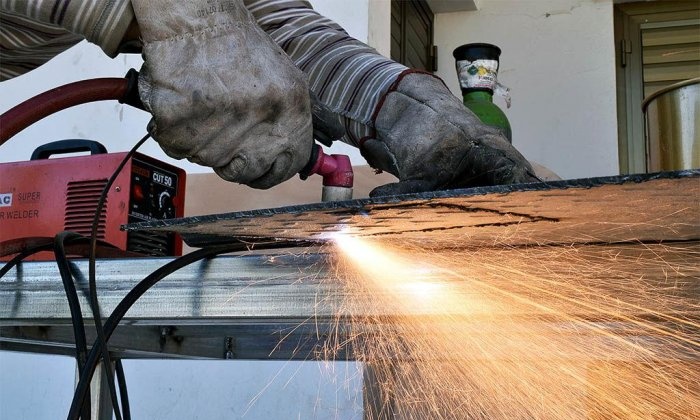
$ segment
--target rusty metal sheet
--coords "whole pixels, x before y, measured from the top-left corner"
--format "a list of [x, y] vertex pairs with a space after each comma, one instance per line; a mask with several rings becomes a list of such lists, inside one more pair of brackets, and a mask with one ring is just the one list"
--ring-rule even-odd
[[537, 244], [605, 243], [686, 240], [700, 239], [700, 169], [652, 174], [595, 178], [541, 183], [476, 188], [295, 206], [157, 221], [124, 226], [126, 230], [174, 231], [182, 234], [188, 244], [194, 246], [242, 240], [249, 241], [300, 240], [324, 241], [337, 232], [403, 241], [437, 249], [476, 246], [512, 246]]

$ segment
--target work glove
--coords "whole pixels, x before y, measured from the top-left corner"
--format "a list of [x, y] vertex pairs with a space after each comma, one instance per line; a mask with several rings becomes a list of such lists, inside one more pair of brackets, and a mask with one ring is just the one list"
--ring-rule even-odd
[[313, 143], [311, 107], [307, 79], [287, 56], [260, 28], [240, 0], [209, 1], [131, 0], [141, 34], [145, 62], [139, 75], [139, 94], [145, 108], [154, 115], [148, 127], [151, 134], [169, 156], [210, 167], [223, 179], [263, 189], [271, 187], [290, 178], [305, 166], [309, 159]]
[[401, 76], [386, 95], [375, 118], [375, 137], [362, 141], [361, 152], [371, 166], [390, 173], [399, 178], [399, 182], [384, 185], [374, 189], [369, 196], [380, 196], [477, 186], [533, 182], [539, 181], [529, 163], [505, 138], [494, 129], [485, 125], [454, 96], [439, 78], [423, 73], [408, 73]]

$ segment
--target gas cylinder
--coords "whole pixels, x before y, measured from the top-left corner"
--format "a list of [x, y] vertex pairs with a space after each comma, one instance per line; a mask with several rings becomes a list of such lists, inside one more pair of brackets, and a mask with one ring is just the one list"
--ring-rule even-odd
[[497, 78], [501, 51], [499, 47], [486, 43], [471, 43], [460, 46], [453, 51], [453, 55], [456, 61], [456, 67], [463, 96], [463, 103], [469, 109], [485, 124], [497, 128], [512, 144], [512, 133], [510, 124], [505, 114], [493, 101], [494, 90], [499, 86]]

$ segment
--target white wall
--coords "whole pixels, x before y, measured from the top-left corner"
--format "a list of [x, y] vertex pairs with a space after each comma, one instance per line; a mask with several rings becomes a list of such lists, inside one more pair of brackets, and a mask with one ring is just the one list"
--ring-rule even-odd
[[480, 11], [437, 14], [435, 21], [435, 42], [439, 49], [439, 74], [455, 94], [460, 95], [452, 54], [454, 47], [471, 42], [488, 42], [498, 45], [502, 50], [499, 80], [512, 89], [513, 107], [506, 111], [502, 100], [496, 98], [496, 103], [504, 109], [512, 125], [514, 145], [528, 158], [545, 165], [564, 178], [576, 178], [618, 174], [615, 65], [612, 0], [491, 0], [479, 2]]
[[73, 395], [75, 364], [74, 359], [66, 356], [53, 356], [0, 351], [0, 419], [25, 420], [37, 420], [62, 418], [67, 415]]
[[[544, 164], [566, 178], [618, 174], [612, 0], [492, 0], [479, 3], [480, 11], [436, 14], [435, 41], [439, 48], [439, 75], [446, 81], [455, 94], [459, 94], [451, 52], [457, 46], [467, 42], [486, 41], [499, 45], [503, 51], [500, 80], [512, 89], [513, 107], [506, 111], [514, 130], [514, 143], [528, 158]], [[125, 151], [144, 134], [148, 114], [114, 103], [98, 103], [67, 110], [41, 121], [14, 137], [0, 152], [0, 162], [26, 160], [34, 148], [48, 141], [69, 138], [92, 138], [102, 141], [110, 151]], [[58, 85], [85, 78], [122, 76], [130, 67], [139, 68], [141, 61], [139, 56], [123, 55], [112, 60], [104, 56], [97, 47], [84, 43], [60, 55], [44, 66], [18, 78], [0, 84], [0, 111], [4, 111], [25, 99]], [[316, 9], [340, 23], [356, 38], [370, 42], [386, 55], [389, 18], [388, 0], [312, 0]], [[210, 172], [206, 168], [183, 161], [171, 161], [152, 141], [143, 146], [142, 151], [185, 168], [189, 173]], [[364, 160], [354, 148], [340, 144], [333, 148], [334, 153], [350, 154], [354, 164], [363, 164]]]
[[267, 420], [279, 419], [332, 420], [361, 420], [363, 416], [362, 401], [362, 373], [357, 364], [345, 362], [327, 363], [273, 361], [275, 362], [201, 361], [132, 360], [123, 363], [128, 382], [133, 419], [164, 419], [171, 420], [216, 419]]
[[[272, 361], [268, 362], [160, 360], [126, 360], [124, 365], [133, 419], [155, 419], [184, 420], [199, 419], [264, 420], [282, 419], [335, 420], [362, 420], [362, 371], [358, 364], [346, 362], [328, 363]], [[0, 351], [0, 420], [52, 420], [66, 417], [73, 395], [75, 365], [72, 358], [65, 356], [51, 356]]]
[[[51, 116], [35, 124], [13, 137], [0, 151], [0, 162], [27, 160], [35, 148], [50, 141], [72, 138], [84, 138], [98, 140], [104, 144], [109, 152], [128, 151], [144, 134], [150, 116], [146, 113], [114, 102], [102, 102], [78, 106]], [[121, 55], [114, 59], [108, 58], [94, 45], [83, 42], [56, 57], [41, 67], [19, 77], [0, 83], [0, 113], [37, 94], [60, 85], [79, 80], [97, 77], [122, 77], [131, 68], [139, 69], [143, 60], [137, 55]], [[368, 0], [312, 0], [311, 2], [318, 11], [339, 23], [354, 37], [364, 42], [368, 40]], [[176, 165], [192, 173], [212, 172], [210, 169], [181, 160], [177, 161], [169, 158], [161, 151], [156, 143], [151, 140], [141, 147], [141, 152]], [[339, 143], [333, 147], [332, 152], [350, 155], [353, 164], [359, 165], [366, 164], [356, 148]]]
[[385, 57], [390, 58], [391, 52], [391, 0], [369, 0], [368, 32], [368, 37], [367, 44], [377, 50], [377, 52]]
[[369, 29], [368, 26], [370, 0], [309, 0], [316, 11], [340, 24], [349, 34], [360, 41], [367, 42]]

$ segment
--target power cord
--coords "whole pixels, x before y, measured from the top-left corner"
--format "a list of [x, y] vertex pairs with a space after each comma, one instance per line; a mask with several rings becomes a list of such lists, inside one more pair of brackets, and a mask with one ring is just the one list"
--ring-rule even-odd
[[[97, 335], [97, 340], [100, 344], [102, 360], [105, 367], [103, 370], [106, 376], [114, 413], [117, 420], [123, 420], [119, 408], [115, 386], [115, 379], [111, 368], [112, 363], [107, 344], [101, 318], [97, 294], [96, 277], [96, 265], [97, 233], [101, 214], [108, 194], [112, 186], [124, 167], [143, 143], [150, 138], [150, 132], [141, 138], [124, 157], [107, 182], [101, 194], [94, 214], [91, 231], [88, 265], [89, 274], [88, 279], [90, 303]], [[83, 375], [81, 370], [81, 381]], [[124, 377], [122, 381], [125, 383]]]
[[[122, 361], [121, 359], [117, 359], [115, 363], [115, 370], [117, 378], [118, 386], [120, 394], [120, 399], [122, 410], [124, 416], [124, 420], [131, 420], [130, 409], [125, 373], [124, 372]], [[87, 399], [89, 396], [89, 391], [86, 397]]]
[[[83, 370], [87, 357], [87, 349], [84, 325], [76, 288], [73, 281], [74, 277], [67, 255], [79, 255], [87, 257], [90, 238], [73, 232], [62, 232], [55, 237], [53, 241], [47, 242], [49, 238], [43, 238], [39, 243], [27, 247], [18, 253], [0, 269], [0, 279], [24, 259], [40, 252], [53, 250], [56, 262], [62, 279], [70, 310], [76, 346], [76, 359], [79, 373]], [[123, 418], [127, 420], [131, 418], [125, 377], [122, 363], [118, 358], [115, 362], [115, 367]], [[83, 420], [90, 420], [90, 396], [89, 388], [80, 414]], [[111, 245], [100, 241], [99, 248], [101, 253], [114, 253], [115, 248]], [[0, 256], [12, 255], [12, 252], [0, 251]], [[67, 246], [71, 247], [71, 251], [66, 251]]]
[[[98, 348], [105, 367], [104, 371], [106, 376], [114, 414], [117, 420], [130, 420], [130, 414], [125, 375], [121, 361], [117, 360], [115, 364], [122, 410], [120, 412], [115, 385], [115, 378], [111, 368], [112, 364], [101, 319], [97, 294], [96, 279], [97, 232], [99, 225], [99, 221], [108, 193], [121, 171], [139, 147], [151, 136], [147, 133], [124, 157], [107, 182], [100, 196], [93, 219], [90, 238], [71, 232], [62, 232], [55, 237], [52, 244], [43, 244], [23, 249], [0, 269], [0, 278], [24, 259], [36, 253], [53, 249], [55, 257], [66, 295], [70, 311], [76, 349], [76, 356], [77, 368], [80, 373], [79, 381], [83, 381], [83, 374], [87, 357], [87, 343], [82, 313], [70, 266], [68, 260], [65, 248], [66, 243], [78, 241], [89, 241], [89, 251], [88, 256], [89, 272], [88, 276], [90, 304], [97, 334]], [[80, 410], [75, 419], [90, 420], [90, 398], [88, 385], [81, 402]], [[88, 384], [91, 379], [95, 368], [92, 368]]]
[[[75, 356], [77, 365], [78, 372], [81, 372], [87, 358], [87, 342], [81, 308], [74, 281], [74, 277], [67, 259], [65, 248], [66, 241], [72, 241], [76, 240], [87, 239], [78, 234], [70, 232], [61, 232], [54, 238], [54, 250], [55, 258], [63, 284], [70, 311], [73, 330], [76, 354]], [[85, 402], [82, 407], [82, 416], [85, 420], [90, 418], [90, 395], [88, 394]]]
[[[243, 242], [224, 245], [214, 246], [200, 249], [171, 261], [153, 272], [136, 285], [120, 302], [115, 308], [105, 323], [104, 329], [107, 342], [121, 320], [137, 300], [147, 291], [165, 277], [182, 268], [204, 259], [212, 258], [223, 253], [238, 252], [249, 249], [249, 245]], [[67, 420], [77, 420], [79, 416], [79, 411], [87, 395], [91, 379], [99, 361], [99, 356], [102, 350], [102, 343], [96, 340], [89, 354], [83, 371], [78, 382]], [[286, 248], [294, 246], [306, 245], [308, 242], [274, 242], [263, 244], [256, 244], [256, 248], [263, 250], [267, 249]]]
[[[126, 382], [122, 364], [118, 360], [115, 364], [120, 389], [121, 405], [125, 415], [120, 411], [115, 386], [115, 378], [111, 368], [112, 363], [107, 344], [101, 318], [97, 293], [96, 274], [97, 234], [100, 217], [108, 194], [112, 186], [124, 167], [143, 143], [151, 137], [148, 132], [124, 157], [110, 177], [102, 191], [96, 207], [92, 223], [88, 257], [89, 273], [88, 279], [89, 299], [94, 321], [100, 350], [114, 414], [117, 420], [130, 420], [130, 415], [128, 411], [128, 394], [126, 390]], [[81, 382], [85, 366], [87, 347], [84, 324], [79, 301], [65, 250], [65, 242], [86, 239], [77, 233], [67, 232], [61, 232], [55, 238], [52, 247], [54, 251], [70, 310], [76, 348], [76, 360]], [[0, 278], [25, 258], [37, 252], [50, 249], [46, 244], [24, 250], [9, 261], [0, 271]], [[75, 419], [90, 420], [90, 392], [86, 392], [81, 403], [81, 411]], [[90, 375], [91, 380], [94, 368]]]
[[0, 271], [0, 278], [1, 278], [14, 267], [26, 258], [38, 252], [49, 249], [49, 246], [40, 246], [36, 250], [32, 249], [23, 251], [14, 257], [4, 265]]
[[98, 337], [94, 342], [83, 369], [80, 373], [78, 381], [67, 419], [72, 420], [78, 420], [80, 416], [80, 410], [87, 396], [92, 378], [99, 362], [100, 356], [104, 351], [107, 342], [113, 333], [116, 327], [128, 310], [143, 294], [160, 280], [173, 272], [194, 262], [226, 252], [232, 252], [245, 249], [245, 245], [237, 244], [237, 246], [211, 248], [198, 250], [178, 258], [158, 269], [144, 279], [127, 294], [120, 302], [106, 321], [103, 330], [105, 336], [103, 341]]

